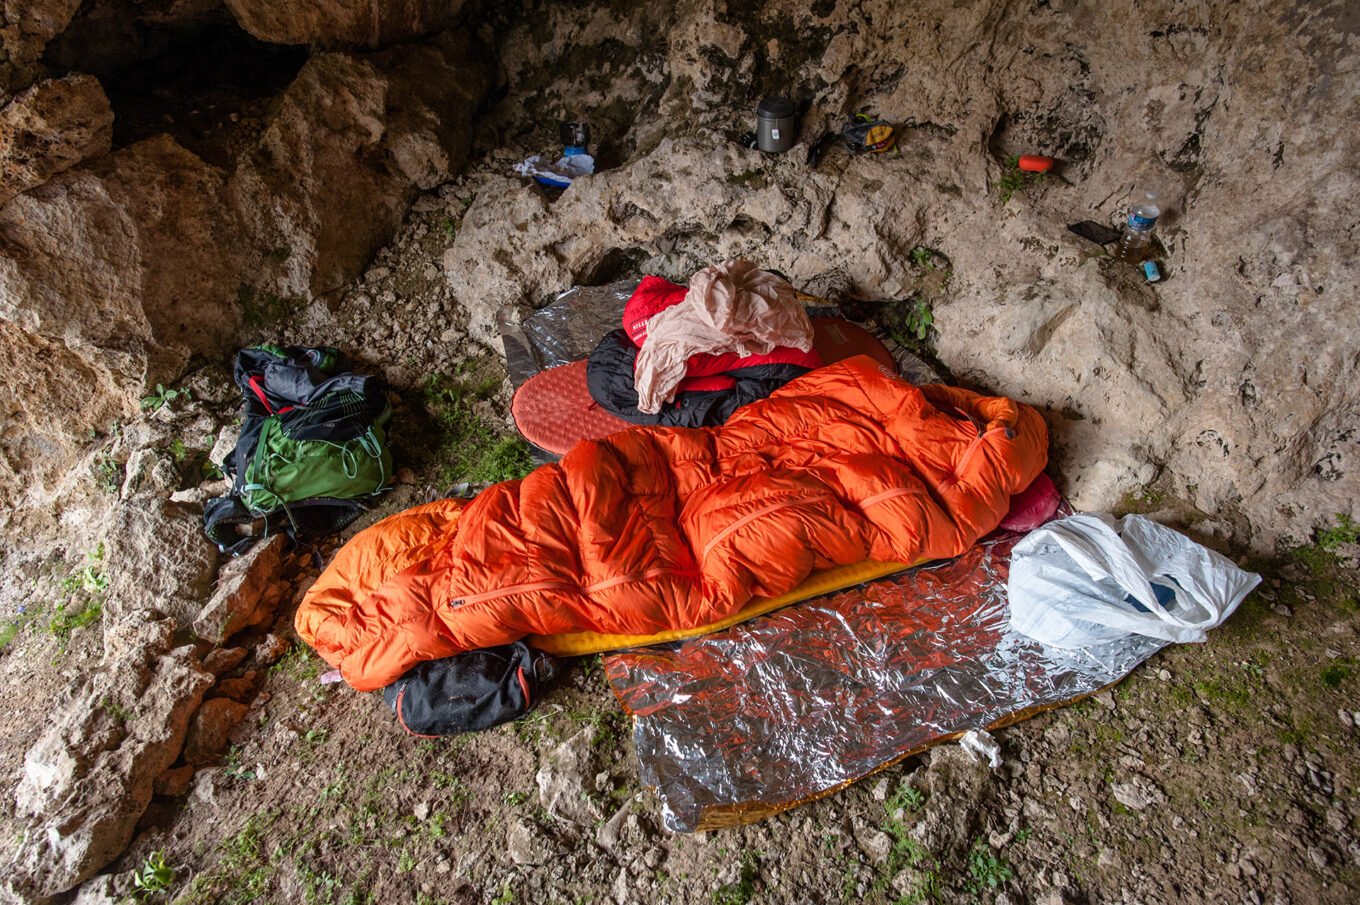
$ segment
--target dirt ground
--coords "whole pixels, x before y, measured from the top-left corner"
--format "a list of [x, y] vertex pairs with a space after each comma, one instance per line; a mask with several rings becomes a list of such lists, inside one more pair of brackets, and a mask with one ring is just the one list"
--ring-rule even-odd
[[[1360, 783], [1356, 547], [1344, 531], [1278, 561], [1253, 563], [1268, 579], [1208, 644], [1164, 650], [1111, 690], [997, 733], [1004, 763], [993, 772], [950, 743], [824, 798], [749, 827], [677, 836], [662, 830], [655, 798], [640, 786], [628, 721], [607, 687], [598, 657], [572, 663], [528, 718], [486, 733], [444, 740], [406, 736], [379, 696], [319, 682], [325, 665], [301, 643], [268, 669], [248, 661], [228, 677], [253, 669], [259, 693], [219, 765], [198, 769], [184, 797], [156, 796], [131, 847], [104, 882], [115, 898], [133, 895], [133, 876], [161, 857], [169, 870], [147, 900], [183, 903], [305, 902], [314, 905], [373, 903], [803, 903], [812, 902], [1155, 903], [1159, 902], [1346, 903], [1360, 891], [1360, 848], [1354, 826]], [[100, 657], [98, 621], [57, 634], [29, 609], [98, 596], [98, 551], [70, 550], [0, 568], [13, 637], [0, 655], [0, 685], [11, 690], [0, 730], [0, 770], [14, 781], [26, 747], [58, 692]], [[347, 347], [374, 326], [367, 308], [376, 298], [386, 311], [440, 311], [440, 284], [431, 266], [444, 213], [418, 207], [402, 234], [336, 307], [302, 312], [284, 333]], [[418, 408], [421, 376], [446, 371], [480, 350], [449, 326], [437, 344], [417, 325], [381, 332], [367, 354], [404, 393], [402, 406]], [[362, 525], [435, 494], [444, 475], [414, 431], [397, 439], [403, 482]], [[574, 755], [552, 780], [591, 800], [602, 819], [582, 825], [549, 811], [540, 793], [540, 769]], [[289, 598], [271, 631], [295, 641], [290, 622], [297, 600], [317, 574], [309, 557], [290, 558]], [[1129, 505], [1176, 521], [1174, 500], [1130, 499]], [[181, 406], [186, 418], [205, 410], [226, 421], [232, 407], [196, 401]], [[503, 412], [504, 389], [477, 401], [489, 418]], [[7, 795], [2, 831], [21, 845]]]

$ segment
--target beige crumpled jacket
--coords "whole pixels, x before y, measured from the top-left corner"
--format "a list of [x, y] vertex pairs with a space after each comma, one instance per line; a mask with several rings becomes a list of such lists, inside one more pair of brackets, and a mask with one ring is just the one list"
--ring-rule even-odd
[[749, 261], [738, 259], [707, 267], [693, 276], [685, 300], [654, 316], [647, 324], [647, 336], [636, 358], [635, 381], [640, 411], [654, 414], [675, 397], [677, 385], [685, 378], [687, 361], [693, 354], [730, 352], [745, 356], [770, 353], [776, 347], [787, 346], [810, 352], [814, 343], [812, 325], [791, 284], [777, 276], [761, 270]]

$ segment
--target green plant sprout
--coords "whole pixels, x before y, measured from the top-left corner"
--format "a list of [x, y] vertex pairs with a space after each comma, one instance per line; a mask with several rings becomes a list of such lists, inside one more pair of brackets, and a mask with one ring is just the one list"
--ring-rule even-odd
[[145, 899], [158, 896], [168, 891], [176, 876], [174, 869], [167, 864], [163, 851], [155, 851], [148, 855], [141, 867], [134, 875], [135, 894], [138, 898]]
[[170, 402], [182, 398], [187, 401], [192, 399], [192, 393], [187, 389], [168, 389], [158, 383], [156, 387], [156, 392], [140, 399], [141, 409], [154, 412], [163, 407], [168, 406]]

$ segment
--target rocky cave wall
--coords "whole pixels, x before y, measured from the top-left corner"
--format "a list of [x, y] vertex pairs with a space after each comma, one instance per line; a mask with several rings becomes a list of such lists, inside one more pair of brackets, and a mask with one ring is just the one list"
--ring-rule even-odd
[[[950, 261], [949, 291], [934, 299], [938, 358], [961, 380], [1018, 396], [1046, 410], [1066, 488], [1080, 506], [1108, 509], [1132, 492], [1176, 496], [1204, 530], [1266, 549], [1356, 505], [1355, 258], [1355, 12], [1350, 4], [1009, 2], [896, 4], [883, 2], [526, 3], [488, 10], [413, 0], [380, 4], [325, 0], [283, 6], [248, 0], [46, 0], [5, 9], [0, 120], [0, 347], [6, 402], [0, 493], [11, 512], [46, 510], [78, 493], [96, 436], [135, 411], [137, 397], [201, 360], [222, 361], [249, 326], [336, 296], [394, 231], [415, 195], [460, 172], [475, 135], [485, 176], [443, 260], [450, 290], [488, 343], [495, 309], [537, 299], [620, 262], [680, 277], [716, 257], [751, 254], [813, 288], [891, 299], [916, 291], [911, 250], [933, 248]], [[260, 107], [242, 145], [212, 164], [171, 137], [150, 135], [111, 150], [115, 114], [98, 78], [225, 22], [267, 42], [308, 45], [306, 61], [282, 94]], [[901, 125], [900, 153], [852, 159], [835, 150], [813, 171], [800, 148], [772, 159], [737, 146], [758, 96], [777, 89], [805, 102], [804, 145], [852, 111], [869, 108]], [[1152, 289], [1062, 228], [1075, 219], [1113, 220], [1137, 183], [1155, 184], [1169, 200], [1161, 226], [1168, 280]], [[553, 201], [507, 175], [512, 158], [552, 145], [552, 125], [565, 116], [592, 121], [604, 171]], [[1000, 201], [1004, 157], [1029, 150], [1057, 157], [1057, 173]], [[493, 103], [474, 125], [474, 111], [490, 89]]]
[[[0, 113], [0, 334], [5, 426], [0, 439], [0, 500], [11, 514], [46, 513], [80, 492], [94, 443], [131, 415], [148, 387], [174, 382], [194, 362], [223, 360], [247, 330], [340, 287], [356, 275], [399, 226], [414, 196], [459, 172], [469, 152], [472, 116], [488, 87], [490, 66], [477, 41], [461, 30], [445, 30], [459, 4], [298, 4], [294, 22], [261, 2], [136, 3], [98, 2], [17, 4], [3, 24], [6, 51], [0, 85], [8, 87]], [[332, 28], [280, 93], [221, 121], [222, 153], [195, 154], [174, 136], [184, 132], [169, 113], [129, 143], [113, 148], [115, 112], [99, 78], [116, 84], [127, 66], [194, 43], [208, 29], [236, 28], [232, 13], [252, 32], [285, 43], [309, 40], [309, 29]], [[172, 83], [145, 87], [166, 97], [182, 86]]]

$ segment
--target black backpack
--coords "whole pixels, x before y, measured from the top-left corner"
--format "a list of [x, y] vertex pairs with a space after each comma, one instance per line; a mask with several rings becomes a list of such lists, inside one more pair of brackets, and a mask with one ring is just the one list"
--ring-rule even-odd
[[205, 534], [225, 552], [240, 554], [259, 538], [283, 531], [296, 539], [339, 531], [367, 509], [366, 502], [389, 487], [393, 469], [384, 429], [392, 414], [384, 391], [377, 378], [351, 373], [346, 358], [335, 349], [265, 345], [241, 350], [235, 359], [234, 379], [244, 399], [242, 430], [235, 449], [219, 467], [233, 482], [228, 494], [205, 504]]
[[537, 702], [539, 686], [551, 680], [557, 669], [552, 656], [532, 649], [521, 641], [510, 645], [475, 650], [444, 659], [422, 662], [383, 690], [383, 697], [407, 733], [422, 737], [435, 737], [488, 729], [524, 715]]

